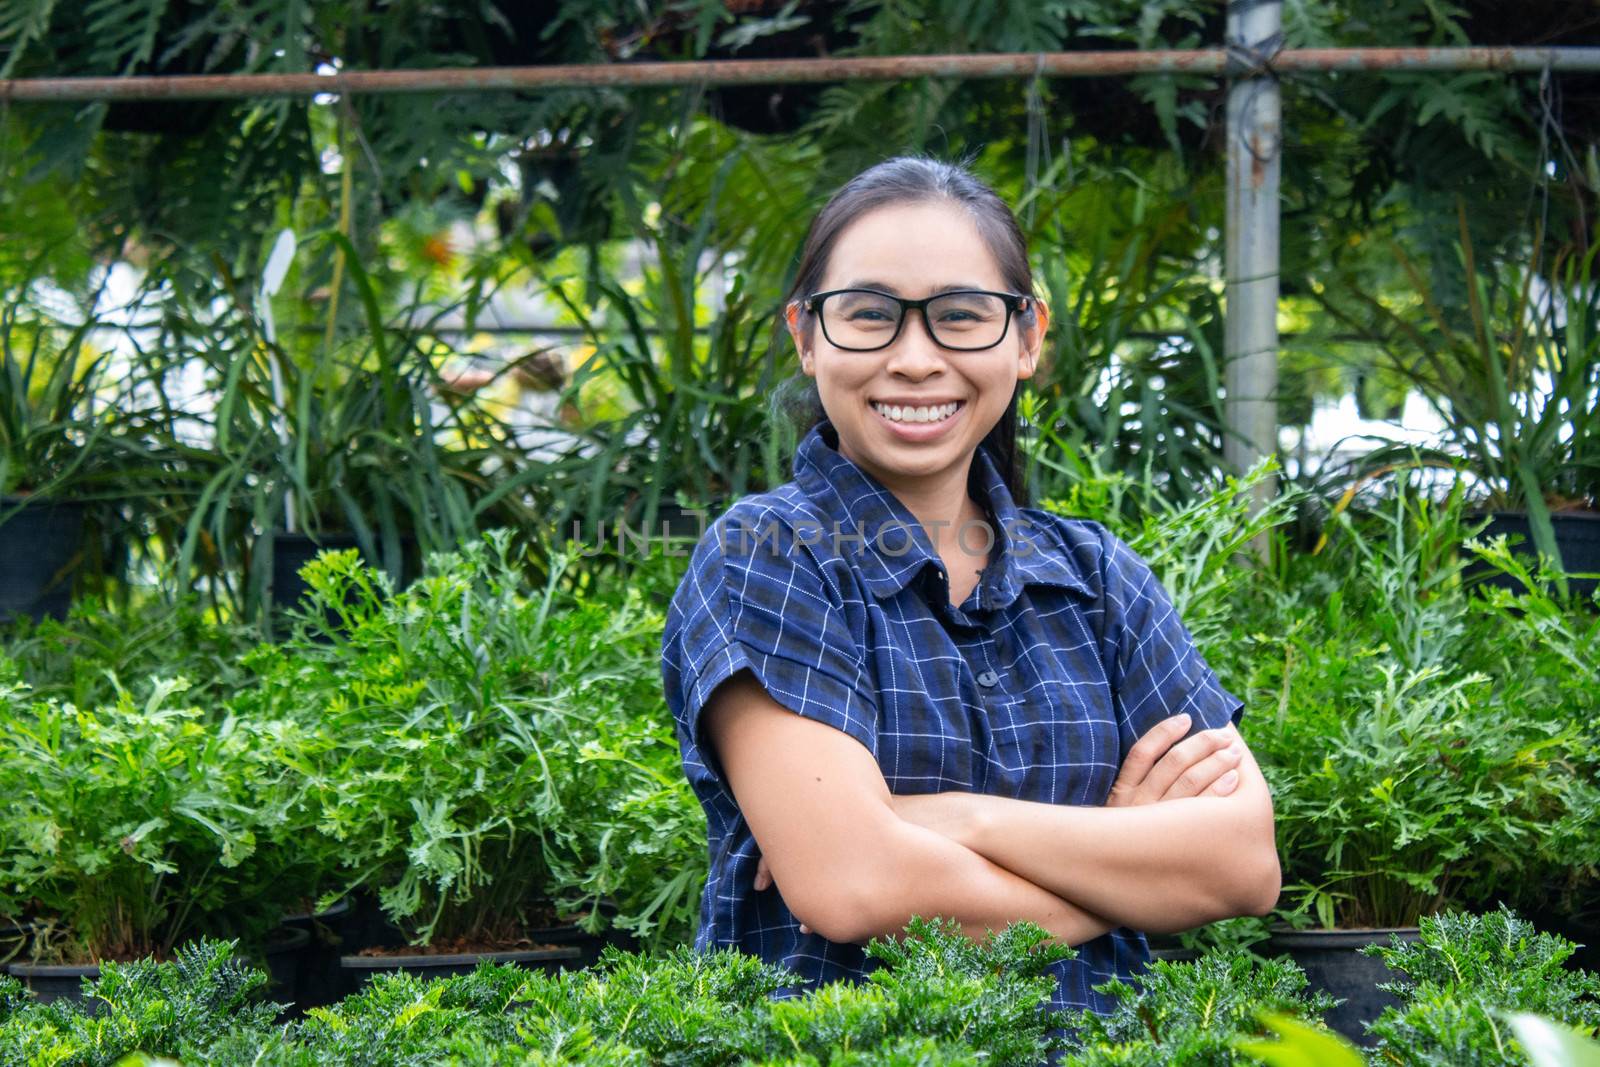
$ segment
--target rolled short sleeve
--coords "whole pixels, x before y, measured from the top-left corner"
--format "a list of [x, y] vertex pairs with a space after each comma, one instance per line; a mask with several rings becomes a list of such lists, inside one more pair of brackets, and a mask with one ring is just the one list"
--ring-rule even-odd
[[1105, 617], [1103, 655], [1114, 696], [1124, 752], [1145, 732], [1165, 718], [1185, 712], [1193, 718], [1192, 732], [1239, 722], [1244, 702], [1226, 690], [1204, 659], [1172, 605], [1169, 596], [1146, 562], [1122, 541], [1106, 531], [1102, 558]]
[[878, 713], [860, 640], [852, 633], [843, 593], [799, 540], [789, 523], [770, 514], [741, 514], [735, 509], [712, 526], [696, 550], [669, 609], [663, 640], [662, 664], [665, 693], [680, 735], [688, 770], [701, 770], [726, 789], [720, 768], [702, 744], [700, 721], [706, 702], [717, 686], [742, 668], [750, 670], [772, 699], [792, 712], [835, 727], [861, 742], [876, 758]]

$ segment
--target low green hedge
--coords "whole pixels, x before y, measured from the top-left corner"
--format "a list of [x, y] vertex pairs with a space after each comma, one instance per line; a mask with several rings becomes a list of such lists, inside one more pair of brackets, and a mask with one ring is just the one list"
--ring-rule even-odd
[[[609, 950], [595, 969], [551, 975], [486, 963], [468, 976], [429, 981], [402, 974], [376, 978], [360, 993], [282, 1026], [257, 998], [267, 978], [236, 961], [231, 943], [201, 941], [180, 951], [174, 963], [111, 964], [87, 987], [92, 1007], [34, 1004], [13, 980], [0, 980], [0, 1064], [111, 1065], [134, 1053], [220, 1067], [383, 1067], [406, 1065], [670, 1064], [697, 1067], [741, 1064], [830, 1065], [1124, 1065], [1218, 1067], [1255, 1062], [1310, 1062], [1273, 1057], [1262, 1037], [1288, 1019], [1314, 1027], [1329, 998], [1307, 992], [1305, 976], [1288, 960], [1260, 961], [1241, 951], [1219, 952], [1185, 963], [1161, 962], [1132, 983], [1110, 983], [1118, 1007], [1108, 1016], [1049, 1012], [1050, 962], [1072, 955], [1035, 926], [1020, 923], [976, 945], [953, 922], [914, 920], [902, 938], [873, 941], [867, 951], [881, 965], [862, 983], [836, 983], [794, 996], [795, 975], [731, 949], [699, 954], [683, 946], [656, 957]], [[1422, 941], [1378, 950], [1403, 978], [1392, 986], [1402, 1002], [1374, 1024], [1371, 1064], [1518, 1065], [1530, 1062], [1500, 1013], [1530, 1010], [1591, 1037], [1600, 1023], [1600, 977], [1562, 968], [1573, 946], [1503, 911], [1481, 917], [1458, 913], [1424, 920]]]

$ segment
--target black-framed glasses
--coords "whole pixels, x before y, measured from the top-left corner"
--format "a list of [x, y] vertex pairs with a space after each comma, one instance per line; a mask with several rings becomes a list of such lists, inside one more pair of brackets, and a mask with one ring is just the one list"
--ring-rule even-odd
[[824, 336], [831, 345], [844, 350], [863, 352], [880, 350], [892, 344], [899, 335], [909, 309], [918, 309], [931, 338], [941, 347], [959, 351], [977, 351], [995, 347], [1005, 339], [1012, 315], [1029, 307], [1030, 298], [1016, 294], [978, 290], [952, 290], [919, 300], [904, 299], [878, 290], [857, 288], [819, 292], [803, 300], [803, 307], [819, 317]]

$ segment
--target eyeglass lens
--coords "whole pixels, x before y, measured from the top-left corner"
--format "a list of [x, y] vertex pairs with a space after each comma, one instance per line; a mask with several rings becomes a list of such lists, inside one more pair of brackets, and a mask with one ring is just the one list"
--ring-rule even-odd
[[[952, 293], [935, 297], [925, 308], [926, 325], [936, 342], [946, 347], [958, 349], [980, 349], [994, 346], [1003, 338], [1009, 320], [1006, 302], [998, 296], [978, 293]], [[882, 294], [864, 290], [851, 290], [831, 295], [821, 303], [822, 325], [828, 340], [839, 348], [870, 350], [886, 346], [896, 334], [904, 309], [897, 301]]]

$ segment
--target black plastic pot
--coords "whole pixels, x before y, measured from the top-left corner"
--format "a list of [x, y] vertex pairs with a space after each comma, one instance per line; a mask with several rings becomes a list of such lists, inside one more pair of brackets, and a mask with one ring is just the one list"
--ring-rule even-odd
[[[322, 551], [353, 549], [361, 551], [359, 540], [353, 533], [329, 532], [314, 538], [306, 534], [275, 530], [268, 539], [271, 563], [268, 597], [275, 621], [290, 608], [296, 606], [309, 589], [298, 572]], [[421, 569], [417, 542], [413, 536], [402, 535], [400, 573], [389, 572], [397, 588], [403, 588], [415, 580]], [[363, 552], [363, 562], [375, 563]], [[337, 621], [330, 612], [329, 625]], [[281, 629], [275, 622], [274, 630]]]
[[100, 969], [98, 964], [77, 965], [12, 963], [8, 969], [9, 973], [23, 983], [41, 1003], [49, 1003], [60, 1000], [84, 1004], [88, 1002], [82, 992], [83, 980], [99, 978]]
[[[1563, 569], [1569, 573], [1600, 573], [1600, 511], [1552, 513], [1551, 521]], [[1532, 560], [1537, 559], [1531, 525], [1525, 512], [1494, 512], [1480, 538], [1486, 540], [1503, 534], [1511, 541], [1521, 540], [1512, 550]], [[1516, 592], [1523, 591], [1519, 583], [1510, 577], [1479, 564], [1469, 568], [1469, 573], [1481, 573], [1485, 582]], [[1600, 583], [1600, 579], [1591, 578], [1583, 579], [1575, 578], [1568, 581], [1569, 592], [1585, 601], [1592, 597]]]
[[280, 925], [272, 934], [260, 954], [260, 964], [268, 972], [270, 983], [266, 991], [268, 999], [297, 1006], [301, 998], [300, 986], [305, 969], [305, 958], [312, 945], [312, 935], [308, 929]]
[[1375, 1020], [1387, 1006], [1398, 1005], [1397, 999], [1377, 988], [1378, 984], [1397, 980], [1400, 976], [1386, 967], [1381, 959], [1364, 955], [1359, 950], [1371, 944], [1390, 945], [1392, 935], [1398, 935], [1405, 943], [1418, 940], [1420, 933], [1417, 927], [1390, 928], [1317, 930], [1297, 931], [1275, 927], [1265, 947], [1266, 955], [1288, 954], [1305, 972], [1312, 989], [1324, 991], [1344, 1001], [1326, 1014], [1326, 1022], [1330, 1028], [1358, 1043], [1367, 1043], [1363, 1023]]
[[299, 970], [296, 980], [295, 1015], [307, 1008], [331, 1004], [344, 995], [344, 976], [339, 965], [340, 947], [345, 941], [352, 908], [349, 900], [342, 900], [324, 911], [286, 916], [281, 922], [284, 927], [304, 931], [308, 939], [307, 945], [299, 955]]
[[430, 979], [470, 973], [483, 961], [513, 964], [529, 969], [555, 973], [563, 969], [578, 969], [582, 953], [580, 947], [570, 945], [484, 953], [391, 955], [375, 956], [348, 955], [340, 957], [340, 966], [345, 974], [348, 987], [354, 991], [369, 978], [379, 974], [403, 972]]
[[599, 934], [589, 934], [576, 925], [560, 925], [531, 930], [527, 936], [532, 942], [575, 948], [579, 954], [572, 968], [587, 968], [597, 963], [604, 948], [609, 944], [625, 951], [635, 951], [638, 947], [637, 939], [624, 931], [609, 928]]
[[[0, 549], [0, 623], [20, 614], [38, 621], [46, 617], [64, 619], [70, 606], [74, 574], [83, 558], [86, 505], [78, 501], [35, 501], [7, 495], [0, 503]], [[21, 508], [5, 520], [5, 516], [20, 504]]]

